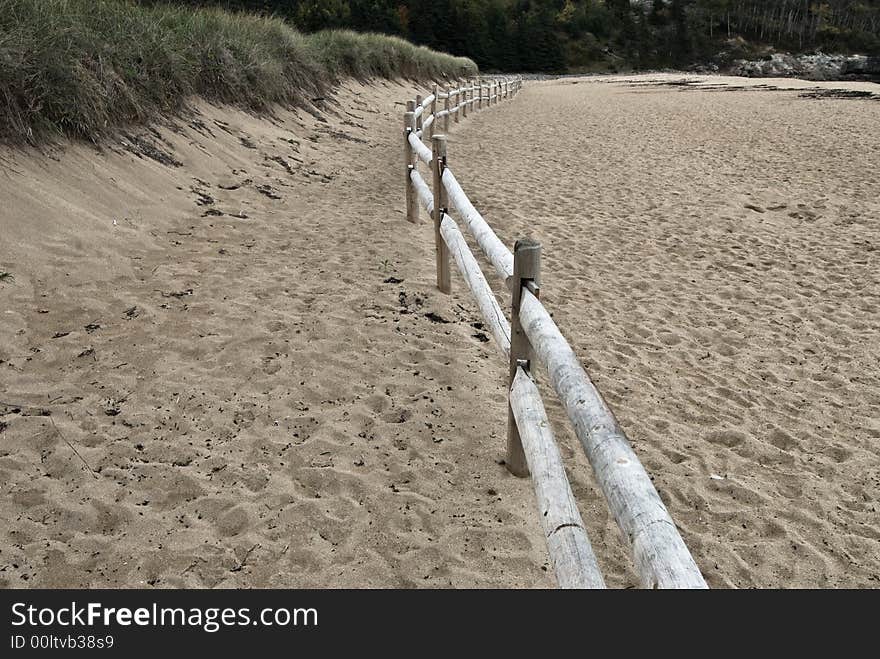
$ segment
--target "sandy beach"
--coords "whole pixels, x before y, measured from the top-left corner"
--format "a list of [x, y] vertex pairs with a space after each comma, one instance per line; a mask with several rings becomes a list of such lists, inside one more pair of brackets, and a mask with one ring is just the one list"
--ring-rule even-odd
[[[880, 315], [880, 188], [880, 85], [645, 74], [637, 77], [570, 79], [529, 84], [514, 102], [463, 126], [450, 142], [450, 164], [474, 192], [475, 203], [508, 244], [527, 235], [544, 245], [542, 297], [619, 418], [711, 587], [877, 587], [880, 576]], [[574, 457], [569, 474], [584, 489], [584, 518], [608, 574], [625, 569], [606, 542], [616, 541], [614, 524], [603, 517], [604, 502], [596, 498], [578, 443], [560, 422], [555, 429]], [[874, 99], [829, 97], [831, 89], [874, 92]]]
[[[402, 103], [422, 87], [378, 82], [346, 86], [314, 114], [279, 110], [268, 118], [199, 103], [189, 115], [168, 125], [133, 129], [99, 149], [83, 143], [0, 151], [0, 270], [13, 274], [0, 285], [0, 587], [552, 587], [554, 583], [529, 480], [511, 477], [504, 466], [507, 370], [481, 325], [479, 313], [456, 274], [452, 297], [435, 290], [433, 228], [405, 223], [402, 160]], [[543, 299], [619, 418], [711, 587], [877, 587], [880, 580], [880, 204], [880, 100], [818, 90], [880, 91], [880, 85], [737, 79], [655, 74], [530, 82], [516, 98], [457, 124], [449, 137], [449, 163], [472, 200], [507, 244], [527, 235], [544, 244]], [[638, 581], [579, 445], [548, 388], [542, 390], [590, 536], [609, 587], [635, 587]]]

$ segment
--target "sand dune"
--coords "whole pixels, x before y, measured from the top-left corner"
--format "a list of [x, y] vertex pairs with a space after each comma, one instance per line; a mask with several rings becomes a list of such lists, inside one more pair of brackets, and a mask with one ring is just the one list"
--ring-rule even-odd
[[[0, 587], [340, 587], [549, 587], [553, 582], [529, 482], [511, 477], [501, 464], [506, 426], [505, 365], [500, 362], [459, 279], [450, 298], [434, 289], [433, 231], [404, 222], [400, 135], [402, 102], [416, 92], [399, 84], [348, 85], [318, 116], [282, 111], [269, 120], [205, 105], [174, 125], [135, 131], [103, 149], [68, 144], [42, 153], [2, 150], [0, 267], [16, 277], [0, 284]], [[450, 164], [473, 200], [507, 243], [528, 234], [545, 244], [544, 298], [621, 420], [711, 586], [875, 586], [880, 575], [880, 400], [878, 314], [880, 103], [866, 99], [802, 98], [797, 91], [720, 91], [646, 85], [644, 78], [532, 82], [513, 100], [461, 122], [449, 137]], [[611, 587], [638, 584], [580, 449], [545, 387], [546, 399], [593, 544]]]
[[99, 154], [87, 146], [67, 146], [42, 154], [3, 152], [0, 269], [11, 271], [16, 280], [0, 284], [0, 416], [4, 424], [0, 462], [0, 582], [4, 587], [96, 586], [549, 586], [552, 582], [528, 483], [509, 477], [501, 464], [505, 427], [504, 370], [478, 328], [478, 313], [463, 299], [447, 299], [433, 289], [433, 234], [404, 222], [400, 140], [402, 101], [416, 92], [397, 84], [349, 85], [319, 117], [281, 111], [270, 121], [206, 105], [176, 127], [137, 132]]

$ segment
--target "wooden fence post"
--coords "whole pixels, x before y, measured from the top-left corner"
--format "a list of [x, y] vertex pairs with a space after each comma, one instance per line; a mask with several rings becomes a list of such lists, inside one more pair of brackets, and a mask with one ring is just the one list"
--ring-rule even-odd
[[437, 84], [434, 84], [432, 93], [434, 98], [431, 105], [431, 115], [433, 119], [429, 127], [429, 133], [428, 137], [433, 136], [437, 119], [436, 116], [438, 106], [439, 96], [439, 88]]
[[[516, 241], [514, 249], [514, 270], [512, 284], [511, 347], [510, 353], [509, 386], [512, 386], [518, 367], [522, 365], [525, 371], [530, 372], [530, 365], [534, 358], [530, 342], [520, 322], [519, 315], [523, 287], [527, 286], [534, 295], [539, 296], [540, 285], [541, 244], [528, 238]], [[508, 404], [508, 423], [506, 465], [509, 471], [516, 476], [528, 476], [528, 467], [515, 417], [512, 408]]]
[[447, 294], [451, 293], [450, 260], [449, 250], [441, 233], [441, 224], [448, 207], [448, 195], [442, 181], [442, 177], [447, 161], [447, 144], [445, 135], [433, 135], [432, 140], [432, 164], [433, 176], [434, 212], [435, 243], [437, 274], [437, 284], [440, 291]]
[[[423, 121], [424, 115], [424, 110], [422, 107], [420, 114], [416, 118], [415, 130], [418, 131], [422, 130]], [[415, 109], [421, 108], [423, 98], [421, 95], [417, 95], [415, 101]]]
[[451, 89], [444, 86], [445, 97], [444, 102], [444, 112], [445, 110], [443, 130], [444, 128], [444, 134], [448, 133], [449, 129], [450, 94]]
[[467, 104], [468, 98], [468, 88], [467, 90], [469, 84], [467, 80], [465, 80], [465, 86], [462, 93], [463, 98], [459, 99], [461, 104], [462, 118], [467, 118], [467, 112], [468, 108]]
[[407, 111], [404, 115], [404, 129], [403, 133], [406, 195], [406, 219], [412, 223], [419, 223], [419, 216], [418, 201], [414, 185], [411, 178], [411, 173], [414, 169], [416, 165], [416, 156], [409, 141], [409, 136], [415, 129], [415, 119], [413, 110], [415, 105], [414, 101], [407, 101]]
[[475, 83], [478, 94], [476, 101], [475, 110], [482, 110], [482, 78], [477, 78]]
[[461, 96], [462, 94], [461, 89], [462, 89], [460, 81], [457, 81], [457, 92], [455, 97], [456, 105], [455, 104], [456, 109], [454, 115], [454, 123], [458, 124], [460, 120], [461, 110]]

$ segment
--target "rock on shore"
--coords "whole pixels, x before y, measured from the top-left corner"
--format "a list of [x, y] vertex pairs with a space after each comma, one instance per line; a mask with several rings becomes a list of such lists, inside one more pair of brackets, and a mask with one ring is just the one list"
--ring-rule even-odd
[[832, 80], [850, 76], [880, 76], [880, 57], [833, 55], [819, 53], [812, 55], [793, 55], [782, 53], [773, 53], [760, 61], [736, 60], [731, 70], [731, 74], [752, 77], [797, 77], [815, 80]]

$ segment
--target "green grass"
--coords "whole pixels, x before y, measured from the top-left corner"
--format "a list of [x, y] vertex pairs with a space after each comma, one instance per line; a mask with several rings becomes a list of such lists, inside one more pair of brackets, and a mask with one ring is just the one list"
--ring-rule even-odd
[[193, 95], [262, 112], [276, 105], [298, 106], [323, 93], [343, 78], [398, 77], [420, 78], [459, 77], [476, 73], [476, 66], [471, 60], [438, 53], [393, 37], [336, 30], [304, 35], [280, 19], [211, 9], [170, 6], [140, 6], [128, 0], [0, 0], [0, 140], [8, 142], [35, 141], [61, 135], [95, 140], [121, 126], [178, 112]]

